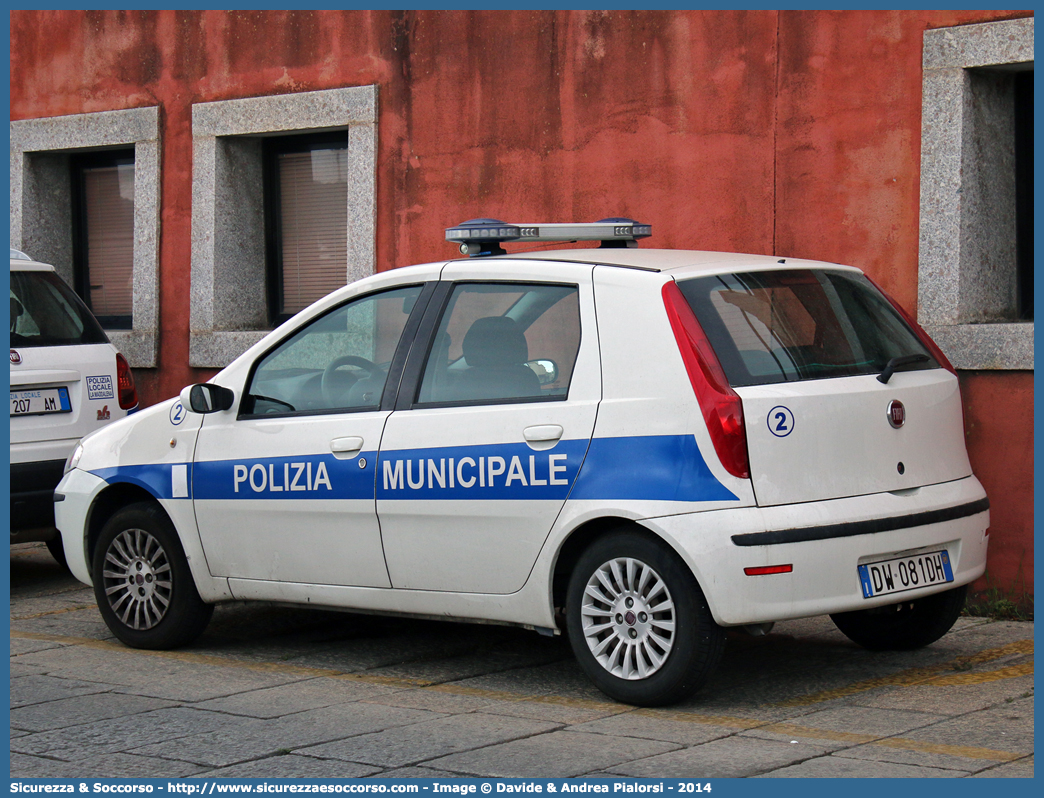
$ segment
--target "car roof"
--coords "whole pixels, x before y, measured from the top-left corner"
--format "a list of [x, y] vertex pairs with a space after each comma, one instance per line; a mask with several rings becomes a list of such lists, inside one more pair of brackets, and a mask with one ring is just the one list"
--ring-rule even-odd
[[22, 271], [55, 272], [54, 266], [29, 260], [12, 259], [10, 263], [10, 271]]
[[616, 266], [654, 272], [667, 272], [676, 277], [755, 270], [822, 269], [862, 271], [854, 267], [814, 260], [767, 255], [689, 250], [626, 248], [586, 248], [580, 249], [531, 251], [477, 259], [492, 261], [500, 259], [553, 261]]
[[10, 266], [11, 270], [29, 271], [54, 271], [53, 266], [38, 262], [25, 253], [10, 246]]

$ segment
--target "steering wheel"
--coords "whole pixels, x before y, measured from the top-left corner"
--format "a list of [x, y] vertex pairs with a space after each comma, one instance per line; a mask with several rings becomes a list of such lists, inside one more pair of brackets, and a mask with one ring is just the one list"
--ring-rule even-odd
[[376, 364], [360, 356], [344, 355], [333, 360], [323, 371], [320, 384], [322, 397], [327, 407], [339, 407], [342, 401], [343, 387], [337, 385], [335, 374], [341, 366], [352, 366], [366, 371], [369, 377], [380, 369]]

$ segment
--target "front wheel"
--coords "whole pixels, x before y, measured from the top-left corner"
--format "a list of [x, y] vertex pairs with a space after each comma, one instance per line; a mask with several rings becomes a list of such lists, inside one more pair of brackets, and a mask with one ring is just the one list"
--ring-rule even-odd
[[204, 603], [198, 593], [173, 524], [160, 506], [150, 502], [143, 502], [121, 509], [105, 524], [95, 547], [93, 557], [93, 579], [95, 596], [104, 620], [115, 636], [130, 647], [149, 649], [168, 649], [187, 644], [200, 635], [208, 624], [214, 607]]
[[568, 632], [572, 648], [582, 668], [600, 690], [616, 700], [640, 706], [659, 706], [680, 701], [700, 688], [720, 661], [724, 649], [725, 631], [714, 622], [701, 589], [690, 569], [666, 546], [636, 532], [623, 530], [597, 540], [582, 555], [573, 572], [568, 589], [566, 605]]
[[967, 585], [947, 591], [886, 606], [835, 614], [830, 616], [836, 627], [853, 642], [872, 650], [910, 650], [924, 647], [938, 640], [950, 630], [959, 616], [965, 604]]

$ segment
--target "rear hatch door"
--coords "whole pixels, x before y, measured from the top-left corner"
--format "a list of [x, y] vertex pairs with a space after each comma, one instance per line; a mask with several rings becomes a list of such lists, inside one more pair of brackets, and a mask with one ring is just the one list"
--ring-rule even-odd
[[[896, 373], [885, 386], [872, 376], [804, 381], [794, 386], [756, 386], [735, 388], [743, 401], [751, 474], [758, 504], [764, 506], [820, 500], [913, 488], [958, 479], [971, 474], [964, 444], [962, 417], [957, 379], [942, 368], [926, 371]], [[902, 427], [893, 426], [889, 409], [893, 402], [900, 402], [906, 415]]]
[[[957, 377], [934, 360], [927, 347], [884, 297], [859, 271], [840, 267], [836, 269], [781, 269], [678, 280], [680, 286], [714, 347], [728, 378], [743, 403], [751, 475], [758, 505], [768, 506], [910, 489], [966, 477], [971, 473], [964, 442], [961, 403]], [[891, 361], [894, 370], [884, 383], [880, 378]]]
[[10, 361], [10, 426], [12, 463], [66, 458], [70, 441], [75, 441], [119, 415], [116, 351], [88, 309], [48, 266], [27, 264], [10, 272]]
[[120, 414], [116, 392], [117, 388], [115, 350], [108, 344], [72, 347], [16, 348], [22, 362], [11, 364], [10, 383], [11, 396], [10, 429], [12, 444], [78, 439]]

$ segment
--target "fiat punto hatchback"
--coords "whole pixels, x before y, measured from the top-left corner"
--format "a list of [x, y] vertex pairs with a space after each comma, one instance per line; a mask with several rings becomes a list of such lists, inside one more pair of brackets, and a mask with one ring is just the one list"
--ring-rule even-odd
[[[589, 225], [512, 225], [480, 219], [446, 231], [469, 258], [389, 270], [338, 290], [273, 331], [211, 380], [86, 438], [70, 458], [55, 501], [72, 572], [94, 588], [102, 614], [117, 638], [134, 647], [165, 648], [185, 644], [203, 632], [216, 602], [249, 599], [421, 617], [516, 624], [547, 634], [567, 633], [580, 665], [599, 688], [615, 699], [641, 705], [672, 703], [696, 691], [719, 662], [729, 626], [763, 634], [775, 621], [829, 613], [843, 634], [867, 648], [913, 648], [930, 644], [950, 630], [962, 607], [967, 584], [985, 572], [989, 503], [967, 460], [957, 375], [934, 343], [857, 268], [790, 258], [635, 248], [650, 227], [618, 218]], [[502, 241], [596, 240], [602, 247], [505, 255]]]

